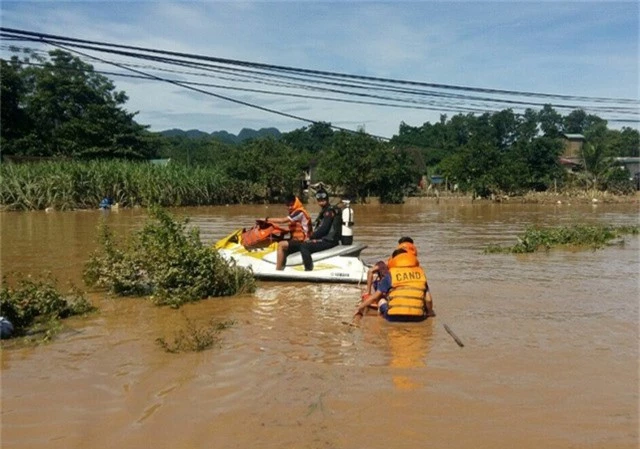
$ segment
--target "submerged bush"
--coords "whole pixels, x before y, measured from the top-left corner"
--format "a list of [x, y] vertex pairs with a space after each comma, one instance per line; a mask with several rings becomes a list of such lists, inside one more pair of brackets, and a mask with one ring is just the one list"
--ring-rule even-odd
[[95, 310], [95, 308], [76, 287], [72, 286], [68, 294], [63, 296], [56, 288], [57, 281], [49, 274], [37, 279], [18, 274], [15, 288], [10, 287], [6, 277], [4, 277], [0, 289], [0, 308], [2, 315], [13, 324], [15, 335], [22, 335], [30, 328], [40, 325], [50, 326], [59, 320], [70, 316], [83, 314]]
[[234, 324], [234, 321], [216, 322], [212, 319], [207, 325], [198, 327], [193, 321], [185, 317], [186, 321], [186, 329], [177, 331], [172, 341], [168, 341], [161, 337], [156, 339], [156, 343], [167, 352], [173, 353], [184, 352], [199, 352], [211, 348], [220, 341], [219, 333]]
[[639, 234], [639, 226], [632, 226], [610, 227], [598, 225], [585, 225], [577, 224], [570, 226], [564, 226], [549, 228], [543, 228], [536, 226], [529, 226], [522, 237], [518, 237], [518, 243], [510, 247], [505, 247], [497, 245], [490, 245], [483, 251], [486, 253], [530, 253], [542, 249], [548, 250], [553, 247], [560, 246], [570, 246], [587, 247], [595, 249], [603, 247], [609, 241], [625, 234]]
[[203, 245], [200, 240], [198, 228], [186, 231], [187, 218], [178, 223], [163, 209], [154, 207], [150, 209], [151, 217], [142, 230], [135, 233], [128, 247], [124, 249], [118, 248], [109, 229], [103, 223], [100, 228], [100, 240], [101, 248], [93, 254], [85, 267], [83, 275], [86, 283], [92, 287], [105, 288], [113, 293], [124, 296], [134, 296], [151, 295], [156, 304], [177, 307], [183, 304], [213, 296], [226, 296], [255, 291], [255, 280], [250, 270], [230, 264], [221, 257], [215, 249]]

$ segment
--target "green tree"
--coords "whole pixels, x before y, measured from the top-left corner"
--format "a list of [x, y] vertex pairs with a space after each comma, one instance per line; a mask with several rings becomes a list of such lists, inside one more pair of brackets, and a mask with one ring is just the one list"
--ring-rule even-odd
[[313, 154], [321, 151], [329, 146], [334, 136], [334, 132], [330, 123], [324, 122], [318, 122], [312, 124], [307, 127], [298, 129], [282, 135], [282, 140], [290, 146], [301, 151], [306, 151]]
[[578, 109], [573, 111], [563, 119], [564, 125], [564, 132], [569, 133], [587, 134], [591, 129], [598, 127], [604, 127], [606, 130], [606, 121], [592, 114], [587, 114], [583, 109]]
[[394, 203], [398, 204], [404, 202], [404, 197], [416, 189], [420, 178], [424, 171], [419, 164], [416, 163], [416, 154], [409, 149], [397, 149], [386, 144], [382, 151], [376, 152], [374, 155], [376, 169], [374, 175], [371, 185], [371, 189], [374, 195], [378, 195], [382, 203]]
[[318, 169], [321, 179], [332, 186], [336, 190], [352, 198], [356, 201], [361, 201], [370, 196], [379, 196], [382, 202], [398, 203], [403, 201], [404, 197], [411, 187], [417, 185], [421, 173], [416, 164], [416, 154], [410, 150], [398, 149], [389, 144], [374, 138], [362, 132], [353, 133], [343, 132], [336, 133], [331, 147], [323, 154]]
[[507, 109], [493, 114], [490, 118], [490, 123], [493, 130], [498, 148], [504, 150], [512, 145], [518, 139], [519, 121], [516, 117], [511, 109]]
[[555, 184], [556, 180], [562, 180], [564, 176], [564, 171], [559, 162], [559, 157], [563, 148], [561, 141], [557, 139], [545, 137], [539, 137], [530, 142], [521, 142], [516, 145], [513, 152], [515, 159], [511, 169], [517, 177], [517, 182], [510, 191], [513, 193], [523, 193], [528, 190], [543, 191], [548, 189]]
[[235, 144], [227, 144], [214, 137], [196, 137], [178, 136], [166, 137], [155, 133], [152, 137], [156, 140], [155, 147], [159, 148], [159, 155], [163, 158], [170, 158], [172, 162], [176, 162], [191, 166], [216, 166], [221, 165], [221, 161], [225, 161], [227, 152], [231, 151]]
[[547, 104], [543, 108], [538, 114], [538, 119], [542, 133], [548, 137], [555, 138], [559, 137], [564, 131], [562, 117], [551, 105]]
[[538, 116], [537, 112], [527, 107], [518, 125], [518, 140], [521, 142], [530, 142], [538, 136]]
[[375, 176], [376, 166], [374, 156], [376, 152], [381, 151], [384, 144], [362, 132], [352, 133], [341, 131], [334, 136], [331, 146], [323, 153], [318, 166], [318, 176], [325, 182], [340, 190], [357, 201], [369, 196], [372, 182]]
[[10, 142], [24, 136], [26, 128], [28, 130], [30, 124], [24, 110], [20, 104], [20, 100], [24, 97], [26, 89], [25, 83], [20, 73], [20, 63], [15, 57], [10, 61], [0, 60], [0, 105], [1, 115], [0, 117], [2, 146], [4, 151], [6, 141]]
[[[155, 151], [151, 146], [144, 126], [137, 124], [133, 119], [135, 115], [124, 110], [122, 106], [128, 99], [124, 92], [116, 92], [113, 83], [107, 78], [94, 72], [93, 67], [67, 52], [56, 50], [49, 52], [50, 60], [29, 54], [21, 61], [16, 58], [12, 59], [9, 79], [2, 78], [3, 101], [20, 113], [20, 134], [7, 136], [3, 150], [10, 154], [27, 154], [43, 156], [54, 156], [88, 158], [118, 157], [122, 158], [141, 159], [153, 156]], [[14, 81], [17, 76], [22, 83]], [[8, 64], [4, 62], [2, 68], [6, 68]]]
[[613, 153], [618, 157], [640, 157], [640, 134], [637, 130], [627, 127], [623, 127], [622, 130], [607, 130], [606, 141], [607, 139], [607, 145], [611, 148]]
[[302, 169], [306, 162], [298, 152], [281, 141], [269, 138], [251, 140], [235, 147], [227, 153], [225, 160], [221, 163], [227, 174], [232, 178], [246, 180], [259, 183], [265, 186], [265, 197], [269, 200], [280, 200], [282, 195], [300, 190], [303, 173]]
[[602, 189], [605, 184], [608, 177], [615, 176], [615, 172], [618, 168], [613, 159], [611, 151], [601, 140], [595, 140], [590, 142], [588, 141], [582, 146], [582, 154], [585, 167], [585, 171], [581, 176], [586, 188]]

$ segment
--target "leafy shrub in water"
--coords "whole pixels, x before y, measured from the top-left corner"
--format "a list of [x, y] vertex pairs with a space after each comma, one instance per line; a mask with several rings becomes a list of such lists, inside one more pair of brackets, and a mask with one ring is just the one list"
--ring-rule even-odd
[[490, 245], [485, 249], [485, 253], [530, 253], [542, 248], [546, 250], [556, 246], [576, 246], [589, 247], [595, 249], [600, 248], [613, 239], [625, 234], [639, 234], [639, 226], [631, 226], [611, 227], [596, 225], [583, 225], [577, 224], [570, 226], [563, 226], [551, 228], [542, 228], [535, 226], [531, 226], [526, 229], [524, 235], [518, 238], [518, 243], [510, 247], [504, 247], [497, 245]]
[[156, 343], [167, 352], [173, 353], [184, 352], [199, 352], [213, 347], [220, 339], [218, 335], [221, 331], [226, 329], [235, 323], [233, 321], [217, 322], [211, 320], [207, 325], [198, 327], [194, 322], [186, 318], [186, 329], [177, 331], [172, 341], [168, 341], [162, 337], [156, 339]]
[[72, 286], [68, 295], [62, 295], [56, 288], [56, 281], [50, 274], [36, 280], [19, 274], [15, 288], [10, 287], [5, 276], [0, 289], [0, 308], [2, 315], [12, 322], [17, 335], [24, 333], [28, 328], [74, 315], [78, 315], [96, 310], [78, 289]]
[[151, 217], [142, 230], [135, 234], [128, 248], [124, 250], [118, 249], [109, 230], [103, 223], [100, 230], [101, 249], [93, 254], [84, 269], [84, 281], [91, 287], [105, 288], [118, 295], [142, 296], [151, 294], [155, 304], [177, 307], [185, 303], [199, 300], [212, 296], [226, 296], [255, 291], [255, 280], [251, 271], [226, 262], [215, 249], [204, 246], [201, 242], [198, 229], [186, 230], [187, 219], [177, 223], [165, 210], [153, 207], [150, 211]]

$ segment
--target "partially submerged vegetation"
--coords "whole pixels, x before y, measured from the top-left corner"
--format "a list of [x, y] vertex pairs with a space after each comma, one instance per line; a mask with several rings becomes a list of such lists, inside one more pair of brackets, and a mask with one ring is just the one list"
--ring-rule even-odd
[[78, 288], [71, 286], [69, 292], [65, 295], [59, 292], [57, 288], [57, 281], [49, 274], [35, 279], [21, 274], [16, 274], [15, 287], [10, 286], [7, 277], [3, 277], [3, 281], [0, 290], [0, 309], [3, 315], [13, 326], [13, 337], [37, 334], [42, 335], [42, 339], [47, 340], [60, 329], [60, 320], [71, 316], [84, 314], [95, 310], [95, 308]]
[[221, 331], [225, 330], [235, 323], [231, 321], [217, 322], [213, 319], [203, 326], [198, 326], [191, 320], [185, 316], [186, 324], [185, 329], [181, 329], [176, 332], [172, 340], [167, 340], [162, 337], [156, 339], [156, 343], [167, 352], [171, 353], [188, 352], [199, 352], [210, 348], [219, 343], [220, 339], [219, 335]]
[[[122, 296], [150, 296], [155, 304], [177, 308], [186, 303], [214, 296], [225, 296], [254, 292], [256, 286], [252, 271], [228, 263], [212, 248], [201, 244], [198, 229], [186, 230], [188, 220], [176, 221], [165, 210], [153, 206], [150, 219], [141, 230], [135, 233], [124, 249], [118, 246], [109, 228], [103, 222], [100, 227], [100, 237], [101, 248], [95, 252], [85, 266], [83, 277], [88, 286], [106, 289], [110, 292]], [[36, 279], [19, 273], [10, 278], [3, 277], [0, 289], [0, 309], [4, 320], [3, 338], [37, 335], [39, 341], [50, 339], [61, 327], [60, 320], [75, 315], [80, 315], [96, 310], [79, 289], [72, 285], [66, 296], [57, 290], [57, 281], [49, 274]], [[177, 332], [173, 340], [157, 339], [157, 343], [168, 352], [201, 351], [216, 344], [220, 332], [232, 325], [231, 321], [220, 323], [211, 322], [204, 326], [197, 326], [187, 318], [186, 328]]]
[[150, 296], [157, 305], [168, 305], [176, 308], [186, 303], [214, 296], [227, 296], [255, 291], [255, 280], [251, 271], [228, 263], [214, 249], [201, 244], [198, 229], [186, 230], [187, 219], [178, 222], [162, 209], [155, 207], [150, 210], [151, 218], [142, 229], [134, 234], [125, 248], [119, 248], [108, 227], [102, 223], [100, 230], [100, 249], [93, 253], [82, 274], [86, 284], [91, 287], [103, 288], [117, 295], [124, 296]]
[[0, 177], [4, 180], [0, 185], [0, 203], [6, 210], [42, 210], [49, 207], [58, 210], [95, 209], [103, 198], [107, 197], [122, 207], [158, 205], [163, 206], [190, 206], [256, 202], [263, 190], [256, 184], [248, 181], [231, 179], [219, 170], [214, 168], [192, 167], [185, 165], [173, 164], [165, 167], [143, 162], [112, 160], [108, 161], [52, 161], [28, 164], [0, 164]]
[[518, 238], [518, 242], [514, 245], [508, 247], [492, 244], [485, 248], [484, 253], [531, 253], [541, 249], [548, 250], [553, 247], [561, 246], [582, 247], [595, 249], [600, 248], [612, 240], [626, 234], [639, 234], [640, 226], [622, 226], [616, 227], [597, 225], [573, 224], [575, 225], [545, 228], [534, 226], [527, 227], [523, 236]]

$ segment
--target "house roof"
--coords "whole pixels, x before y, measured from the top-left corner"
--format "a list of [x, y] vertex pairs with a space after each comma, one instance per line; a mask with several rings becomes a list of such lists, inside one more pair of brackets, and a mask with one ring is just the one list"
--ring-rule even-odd
[[585, 140], [585, 139], [584, 135], [575, 133], [564, 133], [563, 135], [566, 139], [573, 140]]

